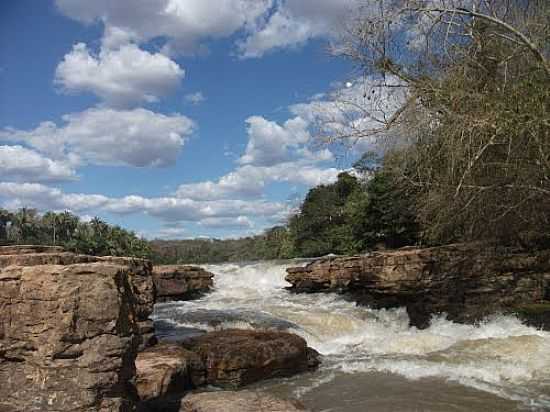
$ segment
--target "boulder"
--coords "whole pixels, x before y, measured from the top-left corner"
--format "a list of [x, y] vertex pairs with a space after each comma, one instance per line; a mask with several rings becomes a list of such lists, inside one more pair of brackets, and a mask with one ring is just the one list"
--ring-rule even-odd
[[213, 274], [199, 267], [182, 265], [167, 265], [163, 266], [156, 266], [153, 270], [153, 278], [157, 292], [157, 301], [187, 300], [195, 298], [206, 292], [208, 292], [213, 285]]
[[243, 390], [236, 392], [226, 391], [197, 393], [188, 395], [182, 400], [180, 412], [282, 412], [305, 411], [304, 407], [297, 401], [280, 399], [272, 395], [256, 391]]
[[139, 353], [135, 361], [136, 369], [136, 387], [139, 398], [144, 401], [158, 398], [193, 388], [204, 384], [204, 366], [196, 353], [189, 351], [178, 345], [170, 344], [158, 344]]
[[503, 251], [474, 244], [458, 244], [431, 248], [406, 248], [390, 251], [374, 252], [366, 255], [345, 257], [330, 257], [319, 259], [303, 267], [289, 268], [286, 280], [292, 284], [290, 290], [296, 292], [333, 292], [344, 293], [360, 304], [375, 308], [406, 307], [412, 324], [420, 328], [428, 327], [432, 314], [446, 313], [450, 320], [468, 323], [478, 321], [492, 313], [507, 312], [516, 307], [550, 300], [550, 251], [535, 253], [512, 251]]
[[133, 410], [137, 400], [132, 382], [135, 375], [135, 360], [138, 348], [142, 341], [140, 323], [147, 322], [154, 303], [154, 288], [151, 275], [151, 266], [147, 261], [121, 258], [96, 258], [49, 249], [9, 248], [0, 248], [0, 410], [5, 411], [128, 411]]
[[291, 376], [314, 368], [319, 364], [318, 353], [308, 347], [304, 339], [292, 333], [264, 331], [230, 329], [205, 334], [198, 337], [191, 338], [183, 343], [186, 348], [198, 354], [204, 365], [206, 365], [205, 376], [205, 383], [226, 388], [236, 388], [265, 379]]

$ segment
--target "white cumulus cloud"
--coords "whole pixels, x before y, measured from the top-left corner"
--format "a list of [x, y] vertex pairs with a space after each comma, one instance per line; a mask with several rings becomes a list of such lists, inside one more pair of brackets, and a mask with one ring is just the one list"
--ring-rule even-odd
[[116, 49], [102, 48], [98, 55], [94, 55], [84, 43], [77, 43], [58, 66], [55, 75], [55, 82], [66, 92], [90, 92], [98, 96], [108, 105], [112, 107], [127, 107], [140, 103], [158, 101], [160, 97], [165, 96], [176, 89], [184, 75], [184, 70], [175, 62], [160, 53], [152, 53], [140, 49], [134, 44], [125, 44]]
[[4, 145], [0, 145], [0, 180], [6, 181], [41, 182], [51, 182], [69, 180], [73, 180], [77, 177], [73, 168], [66, 162], [52, 160], [33, 150], [18, 145], [12, 146]]
[[125, 42], [134, 41], [140, 43], [155, 39], [165, 39], [166, 43], [164, 48], [167, 53], [193, 53], [201, 50], [204, 45], [204, 41], [213, 38], [223, 38], [238, 34], [237, 48], [242, 57], [259, 57], [273, 49], [299, 46], [312, 39], [321, 37], [330, 38], [341, 26], [346, 16], [360, 4], [362, 0], [161, 0], [137, 1], [133, 0], [56, 0], [57, 7], [66, 15], [87, 24], [100, 21], [105, 25], [103, 43], [104, 47], [115, 47]]
[[24, 142], [55, 159], [71, 158], [73, 162], [106, 165], [125, 165], [141, 167], [149, 166], [158, 167], [166, 166], [174, 163], [187, 138], [195, 129], [195, 123], [185, 116], [178, 114], [165, 115], [140, 108], [129, 110], [117, 110], [105, 108], [93, 108], [83, 112], [70, 114], [63, 116], [64, 124], [59, 126], [52, 122], [43, 122], [35, 129], [28, 131], [9, 129], [0, 132], [0, 140]]

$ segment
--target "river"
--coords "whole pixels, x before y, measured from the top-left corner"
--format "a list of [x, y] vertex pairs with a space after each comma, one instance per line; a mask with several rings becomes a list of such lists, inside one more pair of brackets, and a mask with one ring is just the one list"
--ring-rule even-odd
[[196, 329], [211, 330], [226, 328], [261, 328], [287, 330], [298, 334], [323, 355], [321, 367], [316, 371], [291, 378], [266, 381], [253, 386], [287, 397], [295, 397], [314, 411], [354, 412], [467, 411], [550, 411], [550, 333], [526, 326], [511, 316], [496, 316], [477, 326], [456, 324], [440, 316], [433, 319], [430, 327], [424, 330], [409, 327], [407, 314], [403, 309], [375, 310], [357, 306], [333, 294], [291, 294], [283, 288], [288, 285], [284, 279], [286, 267], [302, 265], [305, 261], [279, 261], [238, 264], [202, 265], [216, 275], [214, 291], [199, 300], [158, 304], [153, 315], [160, 333], [167, 341], [183, 334], [192, 334]]

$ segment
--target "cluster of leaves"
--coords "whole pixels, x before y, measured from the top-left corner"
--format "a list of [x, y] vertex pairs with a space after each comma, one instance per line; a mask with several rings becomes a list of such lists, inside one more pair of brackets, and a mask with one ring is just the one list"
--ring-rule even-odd
[[30, 244], [63, 246], [65, 249], [79, 253], [102, 256], [151, 257], [151, 250], [147, 241], [138, 237], [135, 233], [126, 230], [118, 226], [111, 226], [96, 217], [88, 222], [81, 221], [79, 217], [67, 211], [60, 213], [48, 212], [44, 214], [40, 214], [34, 209], [23, 208], [13, 212], [0, 208], [0, 244]]

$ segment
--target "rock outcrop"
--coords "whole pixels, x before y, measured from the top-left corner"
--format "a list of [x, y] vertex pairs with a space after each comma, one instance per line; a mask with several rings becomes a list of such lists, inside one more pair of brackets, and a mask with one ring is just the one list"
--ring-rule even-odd
[[304, 407], [297, 401], [291, 400], [284, 400], [266, 393], [244, 390], [246, 391], [233, 392], [227, 391], [198, 393], [189, 395], [184, 398], [181, 404], [180, 412], [286, 412], [305, 411]]
[[281, 332], [230, 329], [222, 331], [212, 332], [190, 339], [183, 344], [186, 348], [198, 354], [205, 367], [205, 383], [226, 388], [237, 388], [260, 380], [278, 377], [286, 377], [315, 368], [319, 364], [318, 353], [312, 349], [308, 348], [304, 339], [291, 333]]
[[135, 361], [136, 369], [136, 387], [139, 397], [142, 401], [146, 401], [195, 388], [204, 384], [204, 373], [205, 367], [197, 354], [185, 349], [179, 345], [171, 344], [158, 344], [139, 353]]
[[103, 411], [132, 411], [138, 399], [132, 382], [135, 375], [134, 361], [142, 340], [141, 331], [147, 323], [154, 304], [154, 288], [151, 275], [151, 266], [148, 261], [123, 258], [99, 258], [68, 253], [55, 248], [33, 247], [7, 247], [0, 250], [0, 411]]
[[[315, 368], [319, 363], [319, 354], [307, 346], [305, 341], [298, 336], [289, 333], [245, 330], [226, 330], [217, 332], [211, 332], [196, 338], [190, 338], [182, 344], [159, 344], [138, 354], [136, 361], [136, 388], [141, 401], [139, 412], [176, 411], [180, 410], [180, 401], [191, 390], [211, 385], [219, 387], [235, 389], [264, 379], [289, 376]], [[193, 402], [187, 403], [186, 408], [199, 408], [196, 410], [251, 411], [276, 411], [281, 409], [240, 409], [244, 403], [265, 408], [274, 407], [284, 407], [287, 403], [262, 397], [256, 398], [248, 395], [244, 397], [230, 395], [220, 398], [209, 393], [196, 399], [192, 396]], [[224, 409], [224, 399], [227, 403], [227, 409]]]
[[153, 278], [156, 288], [158, 301], [188, 300], [198, 297], [202, 294], [209, 291], [213, 284], [213, 274], [199, 267], [183, 265], [167, 265], [163, 266], [156, 266], [153, 271]]
[[345, 293], [360, 304], [378, 308], [406, 306], [412, 325], [422, 328], [427, 327], [433, 314], [446, 313], [449, 319], [458, 322], [475, 322], [490, 314], [501, 312], [514, 312], [516, 308], [523, 305], [550, 301], [550, 251], [534, 254], [515, 252], [502, 252], [472, 244], [468, 245], [460, 244], [425, 249], [405, 248], [392, 251], [376, 252], [361, 256], [321, 258], [303, 267], [289, 268], [286, 280], [293, 285], [288, 289], [297, 292], [332, 292]]

